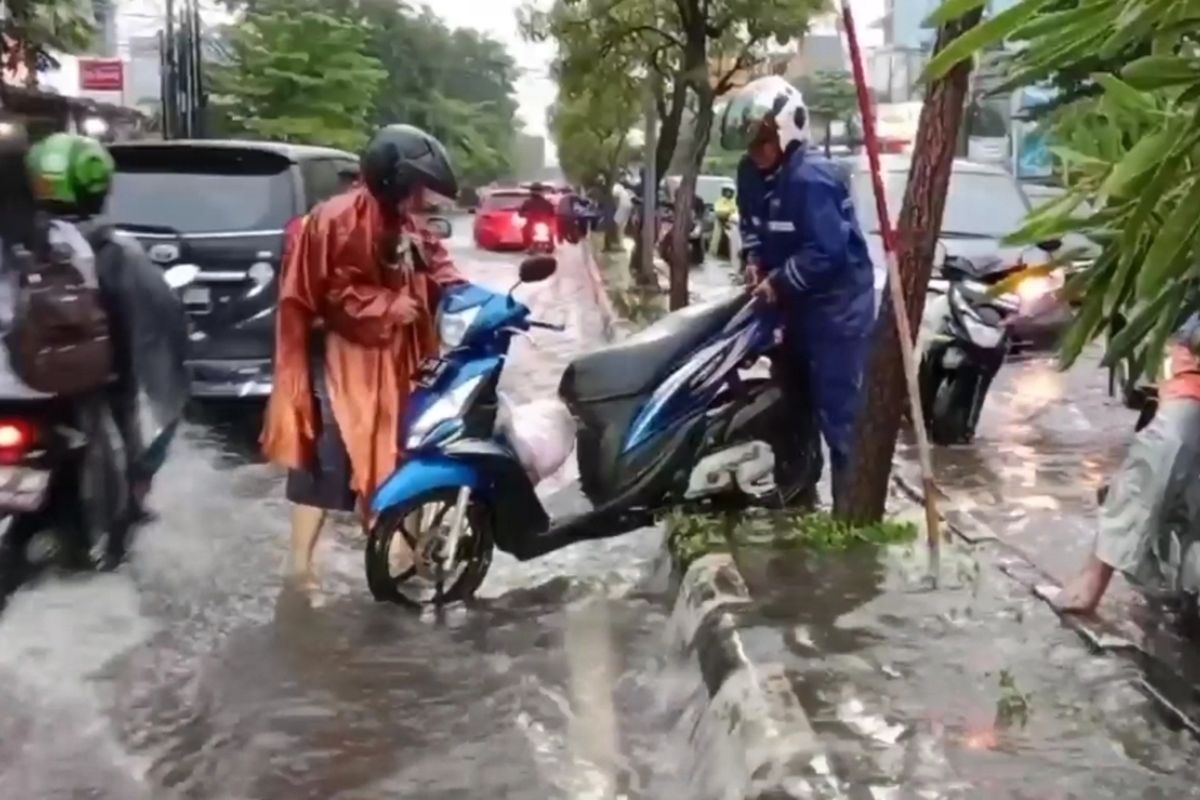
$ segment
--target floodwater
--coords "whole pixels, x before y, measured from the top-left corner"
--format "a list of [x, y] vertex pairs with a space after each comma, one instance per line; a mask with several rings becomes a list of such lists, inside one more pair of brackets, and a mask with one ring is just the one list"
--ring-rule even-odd
[[[231, 800], [511, 798], [517, 800], [681, 797], [688, 770], [687, 743], [701, 704], [701, 682], [693, 665], [666, 642], [669, 578], [658, 529], [578, 546], [527, 565], [498, 557], [476, 608], [451, 610], [439, 618], [372, 602], [364, 584], [360, 535], [349, 521], [339, 525], [319, 552], [324, 589], [316, 604], [281, 589], [288, 515], [279, 471], [255, 460], [256, 411], [221, 409], [184, 428], [152, 498], [162, 520], [140, 533], [131, 564], [119, 574], [47, 579], [16, 594], [0, 620], [0, 797], [11, 800], [182, 798]], [[567, 334], [542, 332], [516, 350], [506, 385], [519, 402], [552, 395], [565, 359], [604, 340], [595, 287], [577, 258], [565, 257], [556, 280], [519, 290], [540, 317], [569, 324]], [[515, 281], [516, 257], [477, 254], [470, 245], [467, 220], [462, 220], [452, 249], [473, 279], [506, 289]], [[548, 489], [569, 482], [570, 467]]]
[[831, 556], [749, 550], [737, 555], [757, 604], [742, 617], [751, 657], [783, 663], [823, 745], [831, 774], [850, 798], [1014, 798], [1111, 800], [1200, 797], [1200, 747], [1190, 734], [1166, 725], [1158, 707], [1139, 689], [1142, 673], [1127, 659], [1091, 654], [1042, 602], [997, 569], [995, 552], [952, 549], [943, 555], [943, 586], [934, 592], [920, 588], [927, 569], [920, 545], [877, 553], [871, 549]]

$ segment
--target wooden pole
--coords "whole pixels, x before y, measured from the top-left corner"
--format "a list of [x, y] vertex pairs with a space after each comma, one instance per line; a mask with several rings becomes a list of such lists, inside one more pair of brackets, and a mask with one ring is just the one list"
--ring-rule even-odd
[[935, 585], [940, 571], [940, 520], [936, 504], [936, 486], [933, 474], [931, 451], [924, 420], [918, 380], [918, 366], [913, 345], [912, 330], [904, 297], [896, 250], [895, 235], [889, 215], [880, 162], [880, 149], [875, 130], [873, 108], [867, 85], [856, 29], [849, 0], [841, 0], [842, 14], [863, 125], [863, 136], [869, 162], [887, 269], [887, 284], [896, 322], [913, 424], [917, 441], [923, 488], [931, 575]]

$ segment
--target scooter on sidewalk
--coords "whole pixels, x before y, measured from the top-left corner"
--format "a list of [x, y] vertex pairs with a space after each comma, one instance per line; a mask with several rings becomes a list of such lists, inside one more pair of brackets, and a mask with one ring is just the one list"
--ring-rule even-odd
[[991, 384], [1009, 352], [1010, 338], [1004, 322], [1019, 310], [1019, 304], [1006, 296], [992, 297], [988, 286], [955, 273], [951, 264], [946, 279], [931, 281], [930, 292], [919, 330], [917, 351], [920, 356], [918, 379], [924, 415], [931, 440], [938, 445], [966, 444], [973, 440], [981, 411]]
[[[737, 507], [786, 504], [805, 465], [791, 438], [783, 391], [771, 380], [743, 373], [776, 347], [778, 325], [774, 310], [742, 293], [720, 302], [691, 306], [668, 316], [627, 341], [576, 358], [562, 376], [558, 395], [570, 428], [560, 464], [574, 448], [580, 475], [578, 484], [561, 491], [576, 502], [573, 512], [552, 517], [534, 490], [538, 478], [522, 465], [521, 444], [499, 423], [504, 400], [497, 390], [511, 341], [535, 328], [563, 330], [531, 318], [531, 310], [513, 297], [468, 284], [445, 293], [438, 317], [444, 353], [423, 363], [406, 422], [405, 459], [371, 499], [375, 520], [366, 549], [367, 584], [376, 600], [410, 604], [443, 604], [470, 599], [486, 576], [495, 546], [524, 562], [578, 542], [616, 536], [648, 525], [667, 508], [713, 505]], [[528, 258], [520, 267], [521, 283], [547, 279], [557, 268], [553, 257]]]

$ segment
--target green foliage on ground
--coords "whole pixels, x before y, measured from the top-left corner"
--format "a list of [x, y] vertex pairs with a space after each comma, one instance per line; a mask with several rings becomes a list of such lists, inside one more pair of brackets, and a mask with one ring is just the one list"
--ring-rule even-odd
[[[1077, 230], [1103, 245], [1103, 254], [1067, 286], [1083, 305], [1064, 343], [1064, 365], [1070, 365], [1092, 339], [1107, 337], [1109, 365], [1128, 360], [1136, 374], [1157, 366], [1166, 339], [1194, 306], [1200, 286], [1200, 114], [1200, 0], [1023, 0], [966, 33], [929, 63], [928, 76], [942, 75], [957, 62], [1005, 41], [1018, 45], [1008, 57], [1008, 88], [1044, 83], [1080, 83], [1077, 98], [1054, 111], [1047, 121], [1054, 152], [1064, 165], [1067, 195], [1037, 210], [1014, 240], [1039, 241]], [[948, 0], [934, 16], [954, 19], [983, 0]]]
[[674, 512], [666, 518], [669, 549], [684, 569], [696, 559], [713, 552], [728, 552], [733, 546], [768, 547], [783, 549], [802, 548], [822, 553], [841, 552], [860, 546], [884, 546], [911, 542], [917, 537], [918, 528], [910, 522], [885, 520], [866, 526], [856, 526], [834, 517], [826, 511], [808, 513], [780, 512], [705, 515]]
[[1, 4], [7, 7], [0, 24], [0, 36], [7, 38], [14, 47], [10, 47], [0, 37], [0, 68], [13, 69], [23, 66], [27, 71], [25, 81], [28, 88], [36, 88], [38, 71], [55, 68], [59, 65], [53, 53], [77, 54], [86, 51], [93, 42], [95, 34], [95, 21], [89, 5], [76, 0], [7, 0]]
[[370, 30], [360, 21], [280, 1], [260, 4], [232, 28], [230, 43], [231, 63], [217, 69], [214, 75], [214, 90], [229, 102], [233, 124], [246, 133], [261, 138], [358, 150], [366, 143], [375, 94], [387, 76], [380, 61], [365, 52]]

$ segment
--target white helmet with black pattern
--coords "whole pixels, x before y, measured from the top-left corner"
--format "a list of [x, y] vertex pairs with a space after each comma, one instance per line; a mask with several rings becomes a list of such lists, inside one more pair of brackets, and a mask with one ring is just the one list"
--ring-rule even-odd
[[768, 76], [752, 81], [737, 91], [726, 105], [721, 122], [721, 144], [724, 149], [734, 151], [747, 149], [756, 141], [764, 121], [773, 120], [778, 128], [780, 147], [786, 151], [794, 143], [806, 144], [809, 140], [808, 114], [801, 92], [780, 76]]

